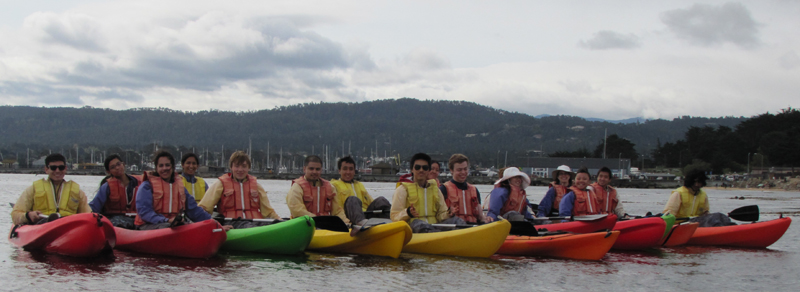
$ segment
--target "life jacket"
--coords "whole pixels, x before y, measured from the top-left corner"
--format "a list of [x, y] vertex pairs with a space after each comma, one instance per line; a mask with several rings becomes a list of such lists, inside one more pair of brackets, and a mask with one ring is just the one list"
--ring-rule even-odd
[[619, 202], [616, 189], [610, 186], [605, 188], [596, 183], [595, 182], [592, 186], [596, 195], [596, 200], [598, 204], [600, 210], [599, 214], [613, 214]]
[[409, 224], [415, 220], [422, 220], [428, 223], [433, 224], [438, 223], [436, 208], [439, 200], [439, 190], [435, 180], [428, 180], [427, 182], [428, 186], [423, 189], [417, 183], [411, 182], [412, 183], [404, 182], [401, 185], [405, 187], [407, 191], [407, 201], [409, 206], [414, 206], [419, 216], [409, 220]]
[[558, 184], [552, 183], [548, 186], [551, 188], [554, 188], [556, 192], [556, 196], [554, 202], [554, 204], [552, 208], [558, 210], [560, 203], [563, 198], [568, 192], [568, 188], [565, 186]]
[[444, 185], [447, 190], [447, 196], [445, 200], [449, 208], [457, 207], [458, 209], [456, 216], [467, 222], [477, 222], [480, 216], [478, 212], [482, 212], [478, 199], [477, 191], [475, 186], [468, 184], [467, 190], [461, 190], [451, 181], [447, 181]]
[[257, 177], [247, 174], [247, 181], [241, 183], [235, 181], [230, 173], [220, 176], [218, 180], [222, 183], [223, 187], [222, 195], [217, 205], [217, 211], [222, 214], [227, 218], [262, 219], [263, 217], [260, 211], [260, 194], [258, 191]]
[[361, 200], [362, 204], [362, 211], [366, 211], [368, 207], [372, 201], [370, 197], [367, 196], [367, 191], [362, 183], [354, 180], [351, 184], [338, 179], [334, 179], [329, 182], [336, 188], [338, 198], [340, 199], [339, 203], [343, 205], [346, 199], [351, 196], [355, 196]]
[[[58, 212], [62, 216], [66, 216], [76, 214], [81, 200], [79, 184], [72, 181], [63, 181], [59, 194], [55, 194], [51, 181], [47, 177], [33, 182], [34, 191], [33, 206], [33, 211], [39, 211], [46, 215]], [[56, 196], [60, 197], [58, 205], [56, 205]]]
[[698, 216], [709, 210], [705, 210], [701, 207], [707, 196], [704, 190], [700, 189], [697, 195], [692, 195], [689, 189], [685, 187], [681, 187], [676, 190], [680, 193], [681, 197], [681, 205], [678, 214], [674, 214], [677, 218], [688, 217], [693, 217]]
[[575, 195], [575, 199], [572, 211], [572, 215], [576, 216], [589, 215], [599, 214], [600, 211], [599, 204], [597, 204], [596, 196], [591, 186], [589, 186], [585, 189], [581, 190], [573, 186], [569, 188]]
[[335, 195], [333, 191], [333, 188], [329, 181], [319, 178], [322, 185], [321, 187], [312, 187], [311, 184], [303, 177], [301, 177], [292, 181], [293, 185], [295, 183], [299, 184], [303, 191], [303, 200], [307, 210], [317, 216], [324, 216], [331, 215], [332, 203]]
[[[185, 189], [182, 181], [182, 176], [173, 173], [174, 182], [170, 183], [164, 180], [155, 173], [150, 173], [144, 172], [143, 180], [149, 181], [152, 187], [153, 195], [153, 210], [157, 213], [169, 219], [176, 217], [179, 213], [185, 209], [186, 201]], [[135, 221], [135, 225], [142, 225], [147, 223], [137, 214]]]
[[204, 180], [198, 176], [194, 176], [196, 182], [192, 183], [184, 176], [183, 184], [188, 193], [194, 197], [196, 202], [199, 203], [203, 197], [206, 191], [206, 184]]
[[514, 187], [513, 186], [509, 188], [509, 193], [508, 197], [500, 211], [500, 215], [506, 214], [511, 211], [516, 211], [523, 215], [526, 206], [525, 202], [527, 197], [525, 190], [520, 188]]
[[103, 213], [107, 215], [131, 213], [136, 213], [136, 194], [138, 191], [139, 187], [143, 181], [142, 176], [130, 175], [128, 176], [132, 179], [138, 182], [133, 192], [133, 195], [129, 201], [126, 190], [128, 186], [123, 185], [121, 181], [113, 177], [108, 178], [106, 181], [109, 187], [109, 192], [108, 197], [103, 208]]

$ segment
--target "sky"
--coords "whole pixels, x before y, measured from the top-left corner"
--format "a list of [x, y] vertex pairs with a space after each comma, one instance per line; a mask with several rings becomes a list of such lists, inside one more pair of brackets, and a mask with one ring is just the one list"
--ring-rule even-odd
[[617, 120], [637, 117], [670, 119], [682, 116], [751, 116], [797, 106], [800, 87], [800, 1], [776, 0], [748, 1], [429, 1], [93, 1], [71, 0], [47, 1], [0, 1], [0, 105], [23, 105], [53, 107], [90, 107], [118, 109], [160, 107], [186, 111], [218, 110], [249, 111], [310, 102], [360, 102], [408, 97], [423, 100], [464, 100], [500, 109], [534, 115], [569, 115]]

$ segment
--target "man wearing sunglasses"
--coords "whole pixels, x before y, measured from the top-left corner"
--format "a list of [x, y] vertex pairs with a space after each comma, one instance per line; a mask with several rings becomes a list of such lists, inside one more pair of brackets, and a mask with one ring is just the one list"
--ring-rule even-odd
[[13, 223], [18, 225], [27, 224], [41, 224], [61, 217], [79, 213], [86, 213], [91, 212], [86, 195], [75, 182], [63, 180], [67, 170], [66, 160], [63, 155], [56, 153], [48, 155], [45, 159], [45, 171], [49, 177], [36, 181], [22, 193], [12, 211], [12, 217]]
[[414, 181], [410, 183], [404, 182], [396, 189], [392, 197], [391, 212], [390, 216], [393, 221], [408, 221], [414, 233], [422, 233], [437, 232], [441, 230], [431, 225], [439, 223], [454, 224], [465, 224], [464, 220], [454, 216], [457, 210], [453, 209], [449, 209], [443, 196], [435, 180], [429, 180], [428, 176], [430, 169], [431, 157], [424, 153], [417, 153], [410, 159]]
[[114, 226], [129, 229], [135, 229], [134, 218], [127, 214], [136, 214], [136, 193], [142, 182], [142, 176], [135, 176], [126, 174], [125, 165], [118, 154], [112, 154], [107, 157], [104, 162], [104, 166], [106, 171], [109, 175], [101, 181], [101, 185], [97, 193], [93, 199], [89, 204], [93, 212], [100, 213], [107, 216]]

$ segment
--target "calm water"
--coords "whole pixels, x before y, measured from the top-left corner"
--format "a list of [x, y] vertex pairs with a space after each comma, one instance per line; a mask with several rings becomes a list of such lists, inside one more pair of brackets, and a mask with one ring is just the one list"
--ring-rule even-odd
[[[195, 290], [200, 289], [285, 291], [338, 290], [403, 291], [453, 290], [468, 291], [527, 291], [536, 290], [563, 291], [586, 289], [592, 291], [698, 291], [714, 289], [720, 291], [745, 291], [749, 290], [796, 291], [800, 280], [800, 230], [794, 222], [783, 238], [766, 250], [693, 247], [652, 250], [644, 252], [611, 252], [600, 262], [588, 262], [554, 259], [497, 256], [487, 259], [480, 259], [404, 254], [399, 259], [341, 254], [324, 254], [308, 252], [304, 255], [287, 257], [256, 254], [220, 254], [208, 260], [196, 260], [148, 256], [116, 251], [111, 255], [93, 259], [74, 259], [60, 256], [26, 252], [10, 245], [7, 240], [0, 241], [0, 290], [19, 291], [32, 286], [36, 289], [101, 290]], [[761, 221], [776, 218], [779, 213], [797, 214], [800, 210], [800, 192], [729, 191], [708, 190], [712, 211], [728, 212], [742, 205], [758, 204], [762, 211]], [[641, 214], [647, 211], [660, 212], [670, 190], [620, 189], [620, 195], [629, 214]], [[14, 202], [25, 188], [42, 176], [2, 174], [0, 180], [0, 213], [10, 214], [11, 209], [7, 202]], [[287, 181], [260, 181], [267, 191], [272, 205], [281, 216], [290, 215], [284, 199], [291, 184]], [[67, 176], [78, 183], [91, 199], [98, 188], [99, 176]], [[367, 183], [366, 187], [372, 194], [391, 198], [394, 183]], [[547, 190], [543, 187], [528, 188], [531, 201], [538, 202]], [[10, 226], [10, 215], [0, 216], [0, 223]], [[487, 195], [492, 186], [478, 186], [483, 196]], [[744, 196], [747, 200], [734, 200], [733, 196]]]

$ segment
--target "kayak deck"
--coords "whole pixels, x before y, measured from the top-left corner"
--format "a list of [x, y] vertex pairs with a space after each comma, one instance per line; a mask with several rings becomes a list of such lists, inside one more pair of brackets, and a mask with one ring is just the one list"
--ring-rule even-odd
[[29, 251], [40, 250], [51, 253], [75, 257], [93, 257], [106, 250], [110, 250], [115, 246], [116, 236], [112, 224], [106, 217], [96, 213], [83, 213], [67, 216], [51, 222], [37, 225], [23, 225], [13, 229], [9, 235], [9, 243]]
[[648, 218], [634, 219], [621, 221], [617, 222], [613, 230], [620, 231], [620, 235], [611, 249], [624, 250], [639, 250], [658, 246], [666, 230], [666, 222], [660, 217], [650, 217]]
[[607, 231], [582, 234], [564, 234], [545, 236], [518, 236], [512, 235], [507, 237], [505, 241], [496, 254], [524, 256], [535, 256], [583, 260], [601, 260], [610, 249], [621, 233], [618, 231]]
[[578, 233], [589, 233], [613, 229], [617, 221], [617, 216], [612, 214], [602, 219], [591, 221], [574, 221], [559, 223], [537, 225], [535, 226], [538, 230], [545, 229], [552, 232], [563, 231]]
[[142, 253], [191, 258], [208, 258], [216, 254], [216, 253], [227, 237], [226, 233], [218, 222], [213, 220], [207, 220], [199, 222], [193, 223], [170, 228], [166, 228], [151, 230], [132, 230], [115, 227], [117, 235], [117, 249]]
[[687, 244], [692, 245], [731, 246], [733, 247], [756, 248], [765, 248], [771, 245], [781, 238], [791, 224], [791, 217], [786, 217], [767, 221], [747, 224], [717, 227], [698, 227]]
[[457, 256], [470, 257], [488, 257], [495, 253], [503, 244], [510, 231], [511, 225], [507, 220], [502, 220], [474, 227], [449, 231], [445, 231], [432, 233], [414, 233], [410, 242], [403, 248], [403, 252], [414, 253]]
[[411, 228], [405, 221], [377, 225], [370, 227], [366, 230], [361, 231], [355, 236], [350, 236], [350, 232], [340, 232], [320, 229], [315, 231], [307, 249], [311, 251], [359, 254], [369, 255], [386, 256], [394, 258], [399, 257], [404, 245], [411, 240]]
[[673, 247], [683, 245], [687, 243], [690, 239], [697, 229], [699, 225], [696, 221], [691, 223], [687, 223], [675, 225], [672, 228], [672, 229], [666, 237], [661, 240], [661, 246], [666, 247]]
[[227, 232], [227, 239], [220, 248], [224, 250], [229, 250], [289, 255], [302, 253], [309, 244], [314, 234], [315, 226], [313, 219], [309, 216], [303, 216], [283, 222], [262, 226], [240, 229], [232, 229]]

